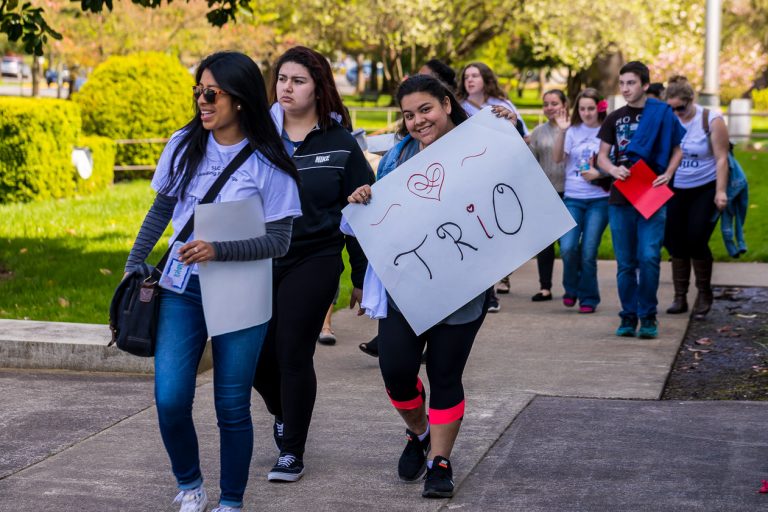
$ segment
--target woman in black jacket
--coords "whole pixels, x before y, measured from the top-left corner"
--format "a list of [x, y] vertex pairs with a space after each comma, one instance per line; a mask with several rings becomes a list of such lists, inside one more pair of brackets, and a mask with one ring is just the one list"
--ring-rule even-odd
[[341, 210], [347, 203], [347, 198], [358, 186], [373, 183], [373, 173], [357, 143], [350, 133], [351, 123], [335, 86], [330, 66], [322, 55], [306, 47], [294, 47], [283, 54], [276, 63], [270, 91], [275, 100], [271, 112], [275, 124], [300, 173], [302, 185], [300, 191], [302, 217], [294, 225], [288, 254], [274, 261], [273, 278], [273, 313], [253, 386], [262, 396], [270, 413], [275, 416], [274, 431], [275, 441], [280, 453], [276, 463], [267, 476], [270, 481], [294, 482], [300, 479], [304, 471], [303, 456], [317, 390], [313, 358], [318, 333], [321, 329], [328, 306], [333, 299], [343, 267], [342, 250], [346, 245], [352, 267], [353, 292], [350, 301], [351, 308], [362, 299], [362, 286], [367, 260], [354, 237], [347, 237], [340, 232]]

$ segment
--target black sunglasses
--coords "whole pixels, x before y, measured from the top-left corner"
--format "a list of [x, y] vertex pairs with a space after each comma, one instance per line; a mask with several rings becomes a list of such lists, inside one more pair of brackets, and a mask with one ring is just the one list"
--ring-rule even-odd
[[225, 95], [229, 93], [217, 88], [205, 87], [201, 85], [197, 85], [192, 87], [194, 100], [198, 100], [201, 95], [207, 103], [215, 103], [217, 95]]
[[671, 107], [674, 112], [682, 113], [686, 111], [689, 105], [689, 103], [686, 103], [686, 104], [675, 106], [677, 107]]

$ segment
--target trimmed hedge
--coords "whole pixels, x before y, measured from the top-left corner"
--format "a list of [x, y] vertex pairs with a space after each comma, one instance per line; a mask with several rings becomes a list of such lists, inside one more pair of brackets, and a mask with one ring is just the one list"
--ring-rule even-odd
[[[142, 52], [126, 56], [115, 56], [109, 58], [97, 67], [79, 92], [72, 97], [83, 109], [83, 132], [115, 139], [129, 139], [166, 138], [188, 122], [194, 113], [191, 88], [194, 84], [194, 78], [176, 58], [164, 54], [152, 52]], [[117, 150], [116, 161], [119, 165], [155, 165], [163, 148], [164, 144], [120, 144]]]
[[760, 90], [753, 90], [752, 93], [753, 104], [754, 110], [764, 112], [768, 111], [768, 87]]
[[79, 105], [63, 100], [2, 97], [0, 101], [0, 203], [64, 197], [76, 193], [76, 171], [71, 162], [71, 152], [80, 136], [81, 119]]
[[89, 194], [106, 188], [114, 182], [114, 170], [116, 150], [116, 145], [113, 140], [105, 137], [91, 135], [81, 137], [78, 146], [90, 148], [93, 160], [93, 171], [90, 177], [84, 180], [76, 174], [76, 189], [78, 193]]

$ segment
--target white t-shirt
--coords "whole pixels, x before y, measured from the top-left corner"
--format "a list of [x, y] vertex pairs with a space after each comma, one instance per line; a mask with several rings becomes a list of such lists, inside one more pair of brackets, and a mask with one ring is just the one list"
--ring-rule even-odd
[[[683, 124], [687, 131], [681, 142], [681, 147], [683, 151], [683, 158], [675, 174], [673, 184], [675, 188], [694, 188], [716, 180], [716, 161], [714, 157], [708, 135], [704, 132], [703, 121], [703, 106], [695, 105], [695, 114], [689, 122]], [[709, 110], [709, 121], [710, 131], [713, 120], [723, 116], [719, 111]]]
[[[254, 152], [232, 175], [222, 188], [213, 203], [242, 200], [257, 195], [261, 196], [264, 208], [265, 221], [270, 222], [289, 217], [298, 217], [302, 215], [298, 190], [295, 180], [286, 173], [276, 168], [258, 152]], [[176, 235], [184, 226], [197, 205], [224, 169], [248, 143], [247, 139], [231, 146], [224, 146], [217, 143], [209, 132], [206, 154], [188, 186], [184, 199], [176, 189], [166, 195], [175, 195], [180, 199], [174, 210], [172, 219], [173, 233], [169, 243], [175, 240]], [[178, 131], [172, 136], [162, 153], [152, 180], [152, 188], [156, 191], [160, 191], [168, 178], [171, 158], [174, 150], [181, 140], [182, 132]], [[195, 239], [193, 233], [188, 240]]]
[[594, 155], [598, 153], [601, 141], [597, 135], [600, 129], [599, 125], [595, 127], [589, 127], [584, 124], [578, 124], [567, 129], [564, 144], [564, 151], [566, 158], [564, 195], [569, 198], [580, 199], [590, 199], [608, 197], [609, 192], [583, 178], [579, 167], [583, 158], [591, 162]]
[[471, 116], [477, 113], [484, 107], [498, 105], [503, 106], [512, 111], [513, 111], [522, 122], [524, 135], [528, 135], [529, 133], [527, 126], [513, 103], [508, 100], [493, 97], [489, 97], [483, 105], [479, 108], [478, 108], [467, 100], [462, 101], [461, 105], [469, 116]]

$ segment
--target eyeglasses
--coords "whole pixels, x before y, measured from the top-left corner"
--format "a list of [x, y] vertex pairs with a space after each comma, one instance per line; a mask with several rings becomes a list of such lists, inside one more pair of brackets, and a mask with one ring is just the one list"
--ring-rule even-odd
[[689, 105], [689, 103], [684, 103], [686, 104], [675, 106], [676, 107], [671, 107], [673, 111], [678, 113], [682, 113], [686, 111]]
[[224, 95], [229, 94], [219, 88], [205, 87], [201, 85], [193, 86], [193, 96], [196, 101], [202, 95], [206, 103], [215, 103], [217, 95]]

